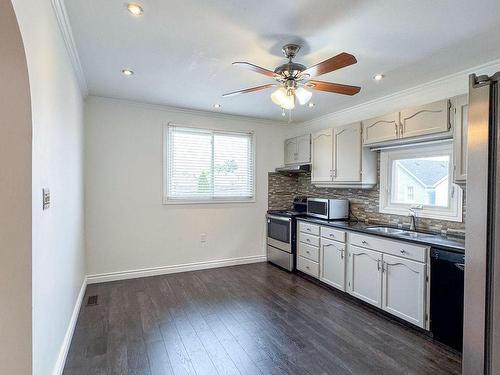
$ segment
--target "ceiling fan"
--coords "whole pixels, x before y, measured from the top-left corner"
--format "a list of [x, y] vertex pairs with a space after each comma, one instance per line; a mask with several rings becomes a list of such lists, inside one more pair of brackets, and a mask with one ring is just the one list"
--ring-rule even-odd
[[279, 83], [268, 84], [223, 94], [223, 98], [262, 90], [274, 87], [280, 87], [271, 94], [271, 98], [273, 102], [281, 107], [283, 111], [294, 109], [297, 101], [302, 106], [311, 100], [312, 94], [308, 89], [336, 93], [346, 95], [355, 95], [360, 91], [361, 87], [328, 82], [313, 80], [308, 78], [319, 76], [348, 66], [357, 63], [356, 58], [352, 55], [344, 52], [308, 68], [301, 64], [292, 61], [300, 50], [300, 46], [296, 44], [286, 44], [282, 49], [283, 53], [289, 60], [288, 62], [279, 66], [273, 71], [258, 66], [248, 62], [233, 62], [233, 65], [248, 69], [274, 79]]

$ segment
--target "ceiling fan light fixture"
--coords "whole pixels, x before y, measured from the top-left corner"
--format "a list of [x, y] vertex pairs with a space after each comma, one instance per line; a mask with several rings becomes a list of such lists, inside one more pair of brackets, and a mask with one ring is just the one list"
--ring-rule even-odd
[[271, 94], [271, 98], [274, 103], [278, 105], [282, 108], [290, 110], [291, 109], [295, 108], [295, 97], [293, 94], [291, 95], [288, 94], [288, 90], [284, 87], [280, 87]]
[[300, 87], [295, 90], [295, 95], [300, 105], [304, 105], [307, 103], [308, 103], [312, 96], [312, 92], [311, 92], [307, 90], [302, 87]]

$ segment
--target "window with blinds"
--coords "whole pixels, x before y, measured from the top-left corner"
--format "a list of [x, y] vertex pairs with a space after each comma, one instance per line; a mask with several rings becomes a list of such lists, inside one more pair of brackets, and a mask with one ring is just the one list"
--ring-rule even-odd
[[250, 201], [254, 199], [255, 192], [254, 149], [254, 140], [253, 133], [230, 132], [180, 126], [169, 124], [167, 128], [165, 143], [166, 170], [165, 179], [166, 190], [165, 203], [177, 203], [231, 201]]

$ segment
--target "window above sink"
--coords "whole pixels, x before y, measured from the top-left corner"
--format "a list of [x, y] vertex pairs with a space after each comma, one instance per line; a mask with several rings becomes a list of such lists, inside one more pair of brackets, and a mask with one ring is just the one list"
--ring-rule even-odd
[[408, 215], [410, 209], [414, 209], [418, 217], [448, 220], [453, 221], [462, 221], [462, 189], [452, 182], [452, 145], [449, 141], [440, 144], [411, 146], [396, 150], [385, 150], [381, 152], [380, 181], [380, 212], [389, 214]]

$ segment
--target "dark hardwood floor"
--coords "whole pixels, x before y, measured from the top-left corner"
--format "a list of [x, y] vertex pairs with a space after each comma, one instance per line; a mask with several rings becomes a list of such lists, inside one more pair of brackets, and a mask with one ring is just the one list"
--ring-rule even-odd
[[460, 374], [461, 358], [424, 336], [373, 312], [341, 295], [265, 263], [255, 264], [88, 285], [84, 305], [88, 296], [98, 294], [98, 306], [82, 306], [64, 371], [64, 375], [89, 374], [132, 374], [136, 375], [175, 374], [400, 374]]

